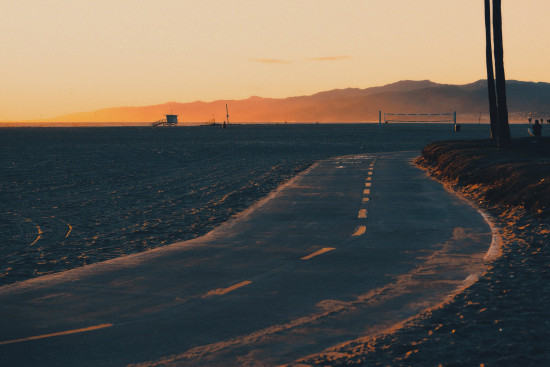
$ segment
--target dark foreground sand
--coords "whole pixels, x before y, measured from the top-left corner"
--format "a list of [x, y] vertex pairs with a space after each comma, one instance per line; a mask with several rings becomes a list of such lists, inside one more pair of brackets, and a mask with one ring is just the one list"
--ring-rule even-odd
[[410, 366], [550, 366], [550, 147], [550, 139], [516, 139], [512, 150], [498, 150], [490, 141], [432, 143], [427, 146], [417, 163], [431, 174], [493, 216], [494, 223], [499, 226], [503, 239], [501, 256], [492, 262], [491, 266], [479, 281], [444, 304], [376, 337], [351, 341], [320, 354], [294, 362], [294, 366], [370, 366], [375, 365]]

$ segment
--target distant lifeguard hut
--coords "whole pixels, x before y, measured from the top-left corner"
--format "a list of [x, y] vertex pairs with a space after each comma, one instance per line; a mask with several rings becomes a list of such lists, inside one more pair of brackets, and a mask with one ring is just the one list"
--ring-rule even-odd
[[168, 114], [167, 114], [165, 119], [159, 120], [152, 123], [151, 124], [152, 127], [165, 126], [177, 126], [178, 122], [178, 115]]

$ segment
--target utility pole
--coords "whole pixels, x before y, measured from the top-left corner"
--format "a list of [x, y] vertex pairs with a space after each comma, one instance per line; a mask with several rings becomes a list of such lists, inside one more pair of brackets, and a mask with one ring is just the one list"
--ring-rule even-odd
[[229, 124], [229, 120], [228, 107], [226, 103], [226, 116], [227, 120], [225, 121], [224, 120], [223, 128], [227, 128], [226, 127], [226, 121], [228, 125]]

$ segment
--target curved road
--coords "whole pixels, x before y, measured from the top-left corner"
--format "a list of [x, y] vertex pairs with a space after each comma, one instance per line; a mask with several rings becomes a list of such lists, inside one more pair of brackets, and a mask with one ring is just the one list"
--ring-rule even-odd
[[189, 366], [274, 365], [288, 363], [346, 341], [369, 335], [389, 327], [441, 302], [446, 296], [465, 284], [484, 268], [483, 258], [492, 241], [491, 229], [478, 212], [443, 188], [411, 163], [416, 154], [409, 152], [339, 157], [319, 162], [251, 208], [203, 237], [150, 251], [6, 286], [0, 288], [0, 366], [69, 366], [182, 365]]

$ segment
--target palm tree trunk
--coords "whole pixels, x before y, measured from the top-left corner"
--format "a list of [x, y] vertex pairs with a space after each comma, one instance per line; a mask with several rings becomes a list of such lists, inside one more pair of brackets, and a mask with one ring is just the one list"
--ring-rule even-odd
[[501, 12], [501, 0], [493, 0], [493, 23], [494, 45], [495, 69], [496, 88], [498, 115], [498, 145], [502, 148], [508, 148], [511, 144], [511, 139], [508, 118], [505, 77], [503, 57], [502, 19]]
[[497, 101], [496, 96], [493, 63], [492, 39], [491, 22], [491, 11], [490, 0], [484, 0], [485, 6], [485, 20], [486, 42], [486, 58], [487, 80], [490, 120], [491, 139], [496, 141], [498, 136], [498, 122]]

